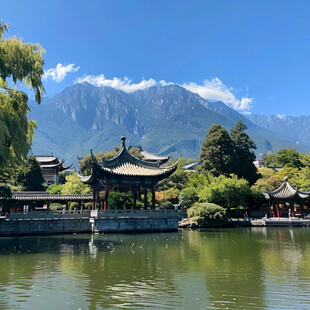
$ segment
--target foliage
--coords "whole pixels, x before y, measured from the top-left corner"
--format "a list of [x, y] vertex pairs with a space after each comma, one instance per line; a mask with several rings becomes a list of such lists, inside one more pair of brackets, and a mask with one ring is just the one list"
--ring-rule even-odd
[[132, 195], [127, 193], [121, 192], [110, 192], [108, 200], [109, 208], [124, 209], [129, 209], [133, 207], [133, 200]]
[[79, 209], [80, 209], [78, 202], [70, 202], [69, 207], [70, 210]]
[[37, 161], [35, 157], [32, 156], [28, 158], [27, 159], [23, 165], [17, 169], [16, 174], [16, 182], [23, 187], [24, 190], [29, 191], [42, 191], [46, 189], [43, 185], [44, 181], [41, 170], [40, 165]]
[[47, 191], [48, 192], [51, 194], [61, 194], [62, 189], [62, 185], [60, 184], [52, 184], [48, 186]]
[[89, 194], [90, 192], [90, 186], [87, 185], [81, 182], [79, 178], [75, 172], [72, 173], [66, 176], [66, 182], [63, 186], [62, 184], [61, 194]]
[[211, 126], [208, 132], [202, 145], [200, 154], [199, 159], [199, 164], [202, 171], [210, 171], [213, 175], [218, 176], [222, 174], [227, 176], [233, 172], [233, 164], [234, 166], [233, 157], [233, 143], [228, 133], [223, 126], [217, 124], [212, 126]]
[[189, 188], [184, 188], [181, 192], [179, 198], [180, 205], [182, 208], [187, 207], [185, 208], [190, 207], [199, 200], [198, 193], [197, 195], [197, 190], [193, 187], [187, 187]]
[[3, 197], [10, 198], [12, 194], [11, 189], [8, 185], [4, 184], [1, 184], [0, 182], [0, 197]]
[[296, 150], [291, 148], [292, 149], [283, 149], [278, 151], [278, 162], [279, 162], [281, 166], [286, 166], [294, 168], [300, 168], [304, 166], [300, 160], [299, 154]]
[[252, 193], [247, 181], [243, 179], [238, 179], [236, 175], [230, 175], [230, 177], [226, 177], [222, 175], [218, 177], [213, 176], [210, 172], [205, 174], [193, 174], [189, 176], [189, 180], [187, 184], [188, 187], [196, 188], [199, 198], [199, 202], [207, 202], [214, 203], [226, 208], [232, 208], [247, 207]]
[[230, 133], [234, 146], [234, 170], [231, 172], [236, 174], [239, 178], [243, 178], [247, 180], [250, 185], [254, 184], [259, 177], [257, 170], [253, 163], [256, 157], [252, 150], [257, 148], [254, 143], [250, 138], [245, 131], [247, 127], [242, 120], [239, 120], [234, 128], [232, 128]]
[[189, 218], [192, 220], [196, 221], [199, 223], [206, 222], [210, 225], [218, 225], [222, 224], [225, 217], [226, 211], [225, 209], [218, 205], [211, 203], [196, 203], [194, 206], [189, 209], [187, 213]]
[[280, 163], [278, 161], [278, 155], [276, 154], [268, 153], [263, 159], [265, 166], [270, 167], [275, 167], [280, 166]]
[[165, 201], [161, 203], [160, 206], [162, 208], [170, 209], [174, 209], [174, 205], [169, 201]]
[[[179, 190], [177, 191], [181, 191], [185, 186], [188, 180], [188, 174], [184, 171], [183, 166], [186, 164], [191, 162], [191, 159], [187, 160], [184, 158], [180, 158], [177, 168], [177, 170], [171, 175], [168, 178], [164, 179], [158, 183], [157, 189], [160, 191], [165, 191], [173, 188]], [[173, 164], [173, 163], [174, 162], [170, 163]]]
[[[39, 44], [24, 43], [22, 39], [14, 37], [3, 39], [3, 35], [8, 29], [8, 25], [0, 22], [0, 123], [0, 171], [3, 177], [3, 170], [9, 166], [14, 166], [26, 157], [30, 149], [35, 126], [35, 122], [27, 119], [27, 114], [30, 110], [27, 104], [28, 98], [27, 94], [21, 90], [17, 90], [17, 82], [23, 87], [24, 82], [35, 94], [35, 99], [39, 104], [41, 101], [41, 95], [44, 89], [41, 79], [43, 74], [43, 66], [44, 62], [42, 57], [43, 49]], [[9, 85], [9, 81], [13, 82], [12, 86]]]
[[279, 150], [277, 154], [269, 154], [264, 157], [264, 162], [266, 166], [285, 166], [293, 168], [302, 168], [307, 165], [309, 165], [309, 159], [310, 161], [309, 154], [307, 157], [304, 153], [302, 156], [296, 150], [296, 149], [291, 148], [289, 149], [283, 149]]

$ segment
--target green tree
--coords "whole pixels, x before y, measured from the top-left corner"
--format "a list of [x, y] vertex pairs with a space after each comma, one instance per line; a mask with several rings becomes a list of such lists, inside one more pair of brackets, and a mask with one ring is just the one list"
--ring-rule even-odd
[[181, 192], [179, 198], [180, 206], [183, 207], [190, 207], [195, 203], [197, 202], [199, 198], [197, 192], [197, 190], [193, 187], [187, 187], [189, 188], [184, 188]]
[[212, 126], [211, 126], [208, 132], [202, 145], [199, 160], [200, 169], [203, 171], [210, 171], [213, 175], [218, 176], [222, 174], [227, 176], [232, 173], [234, 169], [233, 156], [233, 143], [228, 133], [223, 126], [217, 124]]
[[32, 156], [28, 158], [27, 159], [24, 165], [18, 168], [16, 174], [16, 180], [17, 184], [22, 186], [24, 190], [29, 191], [42, 191], [46, 189], [43, 185], [44, 181], [41, 170], [40, 165], [37, 161], [35, 157]]
[[263, 159], [265, 166], [269, 167], [272, 166], [270, 167], [275, 167], [280, 166], [280, 164], [278, 160], [278, 154], [274, 154], [270, 153], [265, 156], [264, 157]]
[[247, 208], [252, 193], [247, 181], [243, 179], [239, 179], [234, 175], [229, 176], [231, 177], [226, 177], [223, 175], [216, 177], [209, 175], [205, 184], [199, 189], [198, 194], [199, 198], [199, 202], [208, 202], [217, 204], [225, 208], [238, 208], [240, 207]]
[[90, 192], [90, 186], [85, 184], [81, 182], [79, 178], [75, 172], [72, 173], [66, 176], [66, 183], [62, 185], [61, 194], [89, 194]]
[[2, 179], [10, 177], [6, 169], [9, 166], [14, 166], [27, 156], [30, 149], [35, 126], [35, 122], [28, 119], [26, 114], [30, 111], [27, 104], [28, 98], [27, 94], [21, 90], [23, 83], [27, 85], [29, 89], [34, 91], [35, 95], [35, 99], [39, 104], [41, 101], [41, 95], [44, 89], [41, 79], [43, 74], [43, 67], [44, 63], [42, 55], [44, 51], [40, 44], [24, 43], [23, 40], [16, 37], [12, 37], [5, 39], [3, 37], [4, 33], [8, 31], [8, 24], [0, 23], [0, 119], [0, 174]]
[[253, 151], [256, 147], [255, 143], [253, 142], [245, 131], [247, 127], [242, 120], [239, 120], [234, 128], [232, 128], [230, 134], [232, 140], [234, 144], [234, 171], [231, 172], [235, 173], [239, 178], [243, 178], [248, 181], [250, 185], [254, 184], [259, 177], [257, 170], [253, 163], [256, 157]]
[[48, 192], [51, 194], [61, 194], [62, 186], [61, 184], [52, 184], [48, 186], [47, 191]]
[[110, 208], [123, 209], [130, 209], [133, 205], [133, 200], [132, 195], [127, 193], [121, 192], [111, 192], [109, 195], [108, 201], [109, 205]]
[[295, 150], [297, 149], [290, 148], [292, 149], [282, 149], [278, 151], [278, 161], [281, 166], [286, 166], [294, 168], [300, 168], [304, 166], [301, 161], [300, 158], [299, 153]]

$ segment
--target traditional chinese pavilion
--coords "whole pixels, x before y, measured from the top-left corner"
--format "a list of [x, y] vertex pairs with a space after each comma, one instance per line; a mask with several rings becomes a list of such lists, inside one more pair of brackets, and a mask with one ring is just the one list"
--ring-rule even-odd
[[[304, 210], [304, 203], [306, 199], [310, 196], [310, 191], [308, 192], [302, 191], [292, 186], [288, 181], [288, 177], [284, 177], [284, 181], [280, 187], [273, 191], [268, 192], [264, 194], [265, 198], [269, 201], [270, 211], [272, 206], [273, 211], [273, 216], [281, 217], [280, 216], [279, 204], [284, 205], [288, 202], [293, 215], [293, 217], [296, 210], [294, 209], [295, 203], [299, 204], [301, 217], [303, 218]], [[276, 210], [276, 215], [275, 213]]]
[[65, 170], [69, 169], [72, 165], [72, 164], [68, 166], [62, 164], [65, 162], [63, 160], [59, 160], [57, 157], [53, 156], [35, 156], [36, 160], [39, 162], [42, 173], [43, 178], [45, 183], [49, 185], [51, 184], [58, 183], [59, 179], [58, 173]]
[[160, 161], [155, 162], [151, 162], [139, 159], [130, 154], [126, 148], [125, 143], [126, 137], [121, 137], [122, 145], [117, 155], [113, 158], [108, 160], [103, 158], [99, 163], [91, 151], [92, 159], [92, 174], [88, 176], [79, 176], [82, 182], [91, 185], [93, 189], [93, 208], [98, 208], [99, 194], [101, 190], [105, 190], [104, 205], [104, 210], [108, 209], [108, 198], [110, 190], [128, 190], [132, 191], [134, 203], [133, 208], [136, 208], [136, 199], [141, 197], [141, 192], [144, 192], [144, 206], [147, 207], [147, 191], [150, 190], [152, 194], [152, 207], [155, 208], [155, 188], [159, 181], [170, 176], [177, 168], [178, 162], [170, 166], [163, 166]]

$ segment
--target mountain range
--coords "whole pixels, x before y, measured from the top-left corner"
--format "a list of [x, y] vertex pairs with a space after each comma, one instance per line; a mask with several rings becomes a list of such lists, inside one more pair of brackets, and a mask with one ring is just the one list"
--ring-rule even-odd
[[112, 149], [114, 145], [120, 145], [120, 136], [126, 136], [128, 144], [135, 146], [141, 145], [143, 149], [158, 154], [171, 154], [175, 157], [180, 156], [198, 158], [201, 145], [210, 126], [216, 123], [221, 124], [229, 131], [236, 123], [241, 118], [248, 127], [248, 133], [257, 145], [256, 153], [275, 152], [282, 148], [294, 147], [302, 152], [310, 151], [309, 132], [309, 121], [310, 117], [298, 118], [255, 115], [245, 116], [232, 109], [222, 102], [210, 102], [178, 85], [156, 86], [128, 93], [109, 87], [97, 87], [85, 82], [67, 88], [55, 95], [43, 98], [42, 104], [38, 105], [33, 102], [29, 103], [31, 110], [30, 118], [37, 122], [37, 128], [33, 142], [31, 153], [35, 155], [48, 155], [52, 154], [69, 163], [73, 162], [77, 167], [77, 158], [89, 153], [91, 148], [95, 153]]

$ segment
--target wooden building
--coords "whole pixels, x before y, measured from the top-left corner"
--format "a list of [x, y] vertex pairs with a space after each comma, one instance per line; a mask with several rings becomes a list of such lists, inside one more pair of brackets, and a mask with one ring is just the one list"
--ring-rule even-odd
[[[306, 199], [310, 196], [310, 192], [302, 191], [292, 186], [288, 181], [288, 177], [284, 177], [284, 181], [280, 187], [273, 191], [268, 192], [264, 194], [265, 198], [269, 201], [270, 212], [270, 216], [277, 217], [281, 217], [281, 210], [285, 211], [295, 217], [295, 212], [298, 211], [302, 219], [304, 216], [304, 206]], [[299, 207], [296, 211], [296, 204]]]
[[39, 162], [41, 169], [44, 181], [44, 182], [48, 184], [48, 185], [56, 183], [56, 185], [59, 181], [59, 178], [58, 173], [65, 170], [69, 169], [72, 165], [72, 164], [68, 166], [62, 164], [65, 162], [62, 160], [60, 161], [57, 157], [53, 156], [35, 156], [36, 160]]
[[103, 158], [99, 163], [91, 151], [92, 159], [92, 174], [88, 176], [79, 176], [82, 182], [91, 185], [93, 189], [93, 209], [102, 208], [99, 204], [99, 192], [104, 190], [105, 194], [104, 199], [104, 210], [108, 209], [108, 199], [110, 191], [131, 191], [133, 195], [133, 208], [136, 208], [137, 199], [141, 199], [141, 193], [144, 193], [144, 206], [147, 207], [147, 190], [151, 191], [152, 195], [152, 207], [155, 208], [155, 188], [159, 181], [170, 176], [177, 168], [178, 162], [170, 166], [163, 166], [159, 161], [153, 162], [139, 159], [130, 154], [126, 148], [125, 143], [126, 137], [121, 137], [122, 145], [120, 150], [116, 156], [109, 160]]

